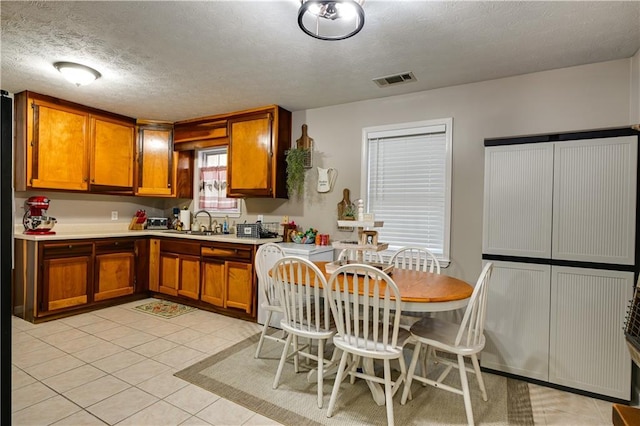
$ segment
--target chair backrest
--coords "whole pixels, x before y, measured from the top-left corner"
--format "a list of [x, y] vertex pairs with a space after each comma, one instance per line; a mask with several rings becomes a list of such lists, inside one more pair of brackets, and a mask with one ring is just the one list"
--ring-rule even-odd
[[395, 268], [404, 269], [410, 269], [419, 271], [440, 273], [440, 265], [438, 260], [432, 252], [425, 248], [419, 247], [408, 246], [401, 248], [391, 256], [390, 262]]
[[479, 277], [465, 311], [455, 342], [456, 346], [462, 345], [470, 347], [478, 345], [482, 341], [483, 337], [486, 314], [486, 307], [488, 291], [488, 283], [490, 279], [493, 267], [493, 262], [488, 262], [484, 267]]
[[281, 258], [285, 257], [285, 253], [281, 247], [281, 246], [275, 243], [267, 243], [259, 246], [255, 258], [255, 262], [256, 274], [261, 285], [259, 285], [263, 295], [264, 299], [268, 305], [274, 305], [278, 297], [272, 279], [269, 275], [269, 271], [274, 263]]
[[[383, 257], [380, 252], [369, 250], [365, 250], [367, 251], [362, 251], [362, 260], [365, 262], [373, 262], [384, 263]], [[338, 260], [357, 260], [357, 250], [351, 249], [343, 249], [338, 256]]]
[[329, 291], [327, 295], [330, 301], [333, 317], [336, 324], [338, 334], [352, 347], [363, 350], [388, 351], [396, 348], [400, 321], [400, 316], [393, 313], [401, 311], [401, 298], [397, 286], [390, 276], [378, 269], [367, 265], [352, 264], [340, 267], [334, 271], [328, 282]]
[[294, 256], [286, 256], [276, 262], [272, 269], [273, 280], [279, 295], [279, 300], [284, 312], [284, 320], [291, 328], [313, 332], [318, 332], [330, 329], [331, 315], [329, 302], [325, 296], [327, 282], [322, 271], [309, 260]]

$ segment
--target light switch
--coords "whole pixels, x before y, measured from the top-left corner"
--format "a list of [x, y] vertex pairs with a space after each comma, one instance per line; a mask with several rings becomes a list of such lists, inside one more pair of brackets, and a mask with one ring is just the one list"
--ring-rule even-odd
[[118, 211], [112, 211], [111, 214], [111, 220], [118, 220]]

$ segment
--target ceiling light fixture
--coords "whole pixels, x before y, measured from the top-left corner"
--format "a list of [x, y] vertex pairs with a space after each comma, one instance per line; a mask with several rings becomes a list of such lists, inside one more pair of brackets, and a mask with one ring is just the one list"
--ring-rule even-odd
[[342, 40], [350, 37], [358, 33], [364, 27], [364, 12], [362, 6], [365, 0], [301, 0], [301, 5], [298, 14], [298, 23], [303, 32], [315, 38], [323, 40]]
[[101, 76], [99, 72], [94, 69], [84, 65], [70, 62], [55, 62], [53, 65], [63, 76], [68, 81], [77, 86], [85, 85], [89, 84]]

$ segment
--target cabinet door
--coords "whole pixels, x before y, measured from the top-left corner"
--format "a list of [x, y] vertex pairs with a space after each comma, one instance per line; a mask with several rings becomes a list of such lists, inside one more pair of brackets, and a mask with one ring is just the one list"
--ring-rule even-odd
[[635, 261], [635, 254], [637, 147], [638, 136], [621, 137], [561, 142], [555, 144], [553, 215], [553, 258], [567, 260], [633, 265]]
[[87, 113], [70, 108], [38, 100], [31, 100], [32, 112], [28, 121], [30, 139], [28, 143], [28, 155], [27, 174], [28, 184], [33, 188], [42, 188], [76, 190], [88, 190], [88, 168], [89, 126]]
[[631, 379], [631, 360], [622, 330], [628, 301], [632, 298], [633, 286], [633, 272], [610, 271], [593, 269], [552, 266], [551, 320], [549, 366], [549, 382], [630, 401]]
[[178, 296], [179, 280], [180, 276], [179, 273], [180, 269], [179, 266], [179, 255], [170, 253], [160, 253], [160, 263], [159, 284], [158, 291], [167, 294], [174, 296]]
[[90, 301], [89, 292], [93, 282], [93, 243], [89, 242], [58, 242], [54, 243], [40, 243], [39, 248], [42, 269], [41, 284], [38, 289], [39, 311], [44, 312], [83, 305]]
[[495, 261], [490, 283], [486, 311], [485, 337], [486, 345], [481, 356], [481, 363], [483, 367], [546, 381], [548, 377], [550, 288], [551, 266], [547, 265], [530, 264]]
[[487, 147], [485, 153], [484, 207], [483, 226], [483, 253], [526, 257], [549, 258], [551, 254], [551, 245], [553, 169], [553, 144], [548, 143], [526, 145]]
[[203, 301], [219, 307], [226, 307], [225, 301], [226, 295], [225, 262], [205, 261], [207, 262], [202, 262], [202, 276], [201, 299]]
[[122, 252], [118, 253], [96, 254], [95, 259], [95, 270], [96, 276], [95, 281], [94, 300], [98, 301], [126, 295], [133, 294], [135, 286], [135, 254], [132, 252]]
[[227, 196], [232, 197], [249, 195], [260, 196], [273, 196], [272, 167], [272, 135], [273, 114], [269, 112], [230, 119], [228, 122], [230, 143], [229, 148], [228, 179]]
[[199, 257], [181, 255], [179, 258], [179, 272], [178, 295], [187, 297], [195, 300], [199, 300], [200, 286], [200, 261]]
[[225, 271], [227, 283], [226, 296], [226, 307], [236, 308], [245, 310], [246, 313], [251, 314], [253, 309], [253, 285], [252, 264], [228, 261], [225, 264]]
[[174, 157], [172, 137], [172, 129], [167, 126], [148, 126], [139, 126], [138, 139], [137, 184], [136, 195], [172, 196], [173, 170], [173, 161]]
[[135, 126], [131, 123], [126, 123], [107, 118], [91, 116], [91, 160], [90, 164], [91, 176], [91, 190], [133, 190], [134, 162], [134, 144]]

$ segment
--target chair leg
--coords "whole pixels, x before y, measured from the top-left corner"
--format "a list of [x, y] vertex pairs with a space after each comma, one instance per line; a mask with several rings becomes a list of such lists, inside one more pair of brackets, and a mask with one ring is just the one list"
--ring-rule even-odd
[[477, 358], [477, 354], [472, 354], [471, 358], [477, 379], [482, 395], [483, 401], [487, 401], [488, 400], [485, 386], [481, 373], [478, 360]]
[[298, 336], [294, 335], [293, 338], [293, 344], [294, 364], [294, 369], [295, 373], [299, 373], [299, 347]]
[[[359, 368], [360, 364], [360, 356], [353, 355], [353, 366], [351, 370], [356, 370]], [[356, 377], [353, 375], [351, 375], [350, 378], [350, 384], [354, 385]]]
[[384, 366], [384, 372], [385, 392], [387, 420], [388, 426], [394, 426], [393, 400], [393, 390], [391, 380], [391, 373], [390, 360], [385, 358], [383, 362]]
[[349, 354], [345, 351], [343, 351], [333, 387], [327, 411], [327, 417], [332, 417], [334, 408], [344, 372]]
[[324, 340], [319, 338], [318, 342], [317, 375], [317, 388], [318, 404], [318, 408], [322, 408], [323, 402], [323, 388], [324, 366]]
[[422, 346], [421, 342], [416, 342], [413, 354], [410, 365], [405, 382], [404, 388], [401, 400], [401, 404], [404, 405], [406, 401], [410, 394], [410, 389], [412, 381], [414, 376], [417, 363], [420, 356], [421, 345]]
[[460, 374], [461, 385], [462, 385], [463, 396], [466, 414], [469, 426], [473, 426], [474, 424], [473, 415], [470, 396], [469, 386], [466, 372], [466, 368], [463, 355], [457, 355], [458, 363], [458, 367]]
[[276, 374], [273, 384], [273, 389], [276, 389], [278, 386], [282, 371], [287, 357], [287, 353], [293, 337], [293, 334], [288, 334], [282, 353]]
[[267, 311], [267, 317], [263, 327], [263, 329], [259, 340], [254, 358], [259, 358], [259, 355], [265, 339], [265, 336], [268, 330], [270, 323], [272, 314], [271, 310]]

